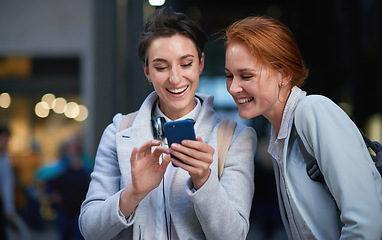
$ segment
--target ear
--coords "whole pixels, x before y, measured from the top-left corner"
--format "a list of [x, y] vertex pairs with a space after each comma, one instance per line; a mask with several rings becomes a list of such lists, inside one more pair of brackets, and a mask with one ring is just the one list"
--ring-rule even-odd
[[292, 79], [292, 75], [286, 71], [284, 70], [280, 70], [281, 77], [280, 86], [281, 87], [288, 85], [289, 83]]
[[149, 71], [147, 67], [143, 64], [142, 64], [145, 76], [146, 76], [147, 80], [151, 83], [153, 82], [151, 81]]
[[201, 75], [203, 71], [204, 68], [205, 56], [203, 51], [202, 53], [199, 64], [199, 75]]

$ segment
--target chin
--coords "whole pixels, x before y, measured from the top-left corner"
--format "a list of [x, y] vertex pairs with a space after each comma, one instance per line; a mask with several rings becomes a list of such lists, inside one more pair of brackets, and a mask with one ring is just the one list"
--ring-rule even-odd
[[249, 112], [239, 111], [239, 114], [240, 118], [245, 119], [249, 119], [254, 118], [258, 116], [258, 113], [257, 115]]

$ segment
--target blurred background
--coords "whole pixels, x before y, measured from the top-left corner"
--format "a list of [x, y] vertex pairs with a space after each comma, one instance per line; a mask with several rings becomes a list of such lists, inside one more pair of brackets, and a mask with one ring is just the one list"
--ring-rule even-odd
[[[378, 0], [285, 1], [279, 0], [237, 0], [233, 2], [208, 0], [0, 0], [0, 125], [9, 127], [11, 133], [7, 149], [15, 175], [15, 201], [17, 213], [29, 232], [21, 237], [27, 239], [59, 239], [60, 204], [68, 192], [62, 185], [68, 184], [63, 176], [77, 177], [85, 182], [102, 133], [117, 112], [126, 113], [137, 110], [147, 95], [153, 90], [145, 78], [136, 51], [137, 38], [146, 20], [159, 5], [171, 6], [177, 11], [183, 12], [199, 23], [209, 37], [205, 50], [206, 62], [198, 91], [214, 95], [216, 108], [221, 114], [254, 127], [259, 135], [259, 144], [256, 159], [256, 190], [251, 217], [251, 229], [248, 239], [285, 239], [278, 212], [272, 165], [266, 151], [270, 125], [261, 117], [243, 122], [238, 116], [236, 106], [225, 88], [224, 57], [223, 41], [217, 39], [218, 33], [236, 20], [252, 15], [268, 15], [281, 20], [293, 31], [309, 69], [310, 74], [303, 89], [310, 94], [321, 94], [330, 98], [344, 109], [360, 128], [373, 140], [382, 140], [382, 3]], [[77, 146], [68, 151], [77, 152], [76, 160], [68, 160], [67, 147], [75, 141]], [[11, 227], [9, 231], [13, 239], [20, 239], [20, 231]], [[82, 198], [81, 189], [78, 189], [78, 198]], [[83, 175], [77, 174], [80, 167]]]

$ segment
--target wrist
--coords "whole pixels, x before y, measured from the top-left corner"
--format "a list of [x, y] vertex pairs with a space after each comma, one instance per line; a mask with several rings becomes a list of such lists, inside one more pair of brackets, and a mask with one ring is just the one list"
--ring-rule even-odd
[[119, 206], [121, 213], [125, 216], [126, 220], [133, 212], [140, 202], [145, 196], [142, 196], [142, 194], [136, 194], [132, 186], [133, 185], [128, 185], [121, 193], [119, 202]]
[[200, 178], [196, 180], [192, 179], [195, 191], [196, 190], [197, 190], [201, 188], [207, 181], [210, 175], [211, 170], [209, 169], [208, 168], [208, 173], [202, 178]]

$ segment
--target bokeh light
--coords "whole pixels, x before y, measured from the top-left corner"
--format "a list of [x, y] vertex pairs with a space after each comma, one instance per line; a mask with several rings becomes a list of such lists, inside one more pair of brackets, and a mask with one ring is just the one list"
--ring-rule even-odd
[[86, 106], [82, 105], [79, 105], [80, 112], [79, 112], [78, 116], [73, 119], [79, 122], [84, 121], [88, 116], [88, 108], [87, 110]]
[[67, 104], [67, 101], [63, 98], [61, 97], [56, 98], [53, 102], [53, 111], [58, 114], [60, 114], [64, 113], [66, 104]]
[[40, 102], [36, 104], [35, 109], [35, 113], [38, 117], [42, 118], [46, 118], [49, 114], [50, 111], [49, 106], [46, 102]]
[[11, 102], [11, 98], [9, 94], [10, 93], [4, 93], [0, 94], [0, 107], [4, 108], [8, 108], [10, 106]]
[[77, 103], [73, 102], [70, 102], [66, 104], [64, 111], [64, 115], [69, 118], [74, 118], [78, 116], [80, 111], [80, 109]]
[[50, 93], [48, 93], [44, 95], [41, 100], [42, 102], [46, 102], [48, 105], [50, 110], [51, 109], [53, 108], [53, 103], [55, 99], [55, 95]]

